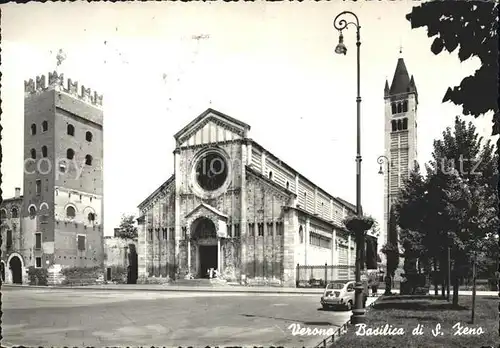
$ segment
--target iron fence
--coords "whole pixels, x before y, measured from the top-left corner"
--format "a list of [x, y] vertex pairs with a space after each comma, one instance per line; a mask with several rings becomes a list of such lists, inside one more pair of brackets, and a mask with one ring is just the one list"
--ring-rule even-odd
[[324, 287], [327, 282], [338, 280], [355, 280], [355, 266], [347, 265], [303, 265], [297, 264], [296, 271], [296, 287]]

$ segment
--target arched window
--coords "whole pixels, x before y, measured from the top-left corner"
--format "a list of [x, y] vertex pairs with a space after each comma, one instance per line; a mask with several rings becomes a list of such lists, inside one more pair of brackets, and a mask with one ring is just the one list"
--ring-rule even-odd
[[403, 112], [407, 112], [408, 110], [408, 101], [405, 100], [403, 103]]
[[44, 146], [42, 148], [42, 157], [47, 157], [47, 148], [48, 147]]
[[18, 218], [18, 209], [15, 207], [13, 207], [11, 211], [11, 214], [12, 218]]
[[398, 103], [397, 106], [397, 113], [401, 113], [402, 111], [402, 103]]
[[268, 173], [269, 177], [269, 179], [272, 180], [273, 173], [271, 172], [273, 171], [269, 171], [269, 175]]
[[29, 209], [29, 214], [31, 219], [33, 219], [36, 215], [36, 210], [35, 206], [32, 205]]
[[36, 151], [35, 149], [31, 149], [30, 153], [31, 151], [31, 157], [32, 159], [36, 159]]
[[32, 135], [36, 135], [36, 133], [37, 129], [36, 124], [32, 124], [31, 127], [31, 133]]
[[300, 243], [302, 244], [304, 241], [304, 235], [302, 226], [300, 226], [299, 231]]
[[392, 131], [394, 131], [392, 132], [397, 131], [397, 124], [396, 120], [392, 120], [391, 122], [392, 126]]
[[42, 131], [45, 132], [48, 130], [48, 123], [47, 121], [43, 121], [42, 124]]
[[93, 137], [91, 132], [89, 131], [87, 131], [86, 134], [86, 141], [91, 142]]
[[286, 189], [289, 190], [289, 187], [290, 185], [288, 181], [286, 183]]
[[67, 129], [67, 134], [71, 136], [74, 136], [74, 126], [70, 124], [68, 124]]
[[408, 122], [407, 118], [404, 118], [403, 121], [403, 127], [402, 125], [403, 130], [407, 130], [408, 128]]
[[91, 212], [89, 213], [88, 214], [88, 221], [92, 223], [95, 221], [95, 214]]
[[2, 221], [6, 219], [7, 219], [7, 213], [5, 209], [1, 209], [0, 212], [0, 220], [2, 220]]
[[66, 216], [71, 219], [73, 219], [76, 215], [76, 211], [74, 207], [72, 206], [68, 206], [66, 209]]
[[90, 155], [86, 155], [86, 157], [85, 164], [89, 166], [92, 165], [92, 156]]
[[397, 110], [396, 109], [396, 105], [395, 103], [391, 103], [392, 110], [392, 114], [396, 114]]
[[397, 125], [398, 131], [402, 130], [402, 123], [401, 118], [399, 121], [398, 119]]
[[74, 150], [72, 149], [68, 149], [67, 152], [67, 159], [68, 159], [72, 160], [74, 157]]

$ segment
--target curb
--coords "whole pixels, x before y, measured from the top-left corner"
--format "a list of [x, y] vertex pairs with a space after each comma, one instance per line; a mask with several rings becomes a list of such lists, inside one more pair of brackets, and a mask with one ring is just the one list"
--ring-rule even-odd
[[[334, 342], [344, 335], [347, 331], [348, 326], [351, 325], [350, 318], [349, 320], [336, 330], [333, 335], [323, 340], [318, 344], [313, 348], [330, 348], [334, 347]], [[379, 296], [378, 297], [378, 298], [365, 308], [365, 314], [376, 302], [380, 301], [378, 300], [384, 296], [383, 295]]]
[[271, 294], [288, 294], [311, 295], [321, 295], [323, 292], [322, 288], [317, 291], [305, 291], [297, 290], [299, 291], [285, 290], [271, 290], [268, 288], [246, 288], [234, 289], [222, 287], [204, 288], [189, 287], [181, 288], [176, 288], [168, 286], [160, 288], [129, 287], [116, 288], [88, 286], [48, 286], [16, 285], [12, 285], [2, 285], [2, 288], [20, 288], [33, 290], [38, 289], [63, 290], [75, 290], [106, 291], [144, 291], [157, 292], [161, 291], [178, 292], [191, 292], [234, 293], [248, 293]]

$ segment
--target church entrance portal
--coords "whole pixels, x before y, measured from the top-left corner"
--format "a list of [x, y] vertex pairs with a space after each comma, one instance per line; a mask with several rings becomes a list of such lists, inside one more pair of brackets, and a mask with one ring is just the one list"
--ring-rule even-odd
[[209, 278], [208, 271], [210, 268], [217, 269], [217, 260], [218, 254], [217, 245], [199, 245], [200, 268], [200, 278]]
[[12, 277], [12, 283], [15, 284], [22, 284], [22, 265], [21, 261], [18, 256], [13, 256], [10, 261], [9, 263], [9, 267], [11, 271]]
[[217, 269], [218, 267], [219, 247], [217, 234], [215, 225], [213, 221], [205, 217], [201, 217], [193, 221], [191, 237], [192, 241], [197, 247], [198, 253], [197, 272], [197, 276], [201, 278], [208, 278], [209, 276], [208, 271], [210, 268]]

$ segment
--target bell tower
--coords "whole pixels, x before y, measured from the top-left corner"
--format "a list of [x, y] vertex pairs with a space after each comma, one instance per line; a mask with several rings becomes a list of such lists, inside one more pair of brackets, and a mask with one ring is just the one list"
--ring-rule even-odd
[[389, 161], [389, 174], [387, 166], [383, 167], [385, 188], [384, 197], [384, 222], [379, 245], [379, 249], [387, 243], [388, 229], [388, 218], [390, 213], [388, 210], [388, 198], [391, 205], [397, 196], [404, 182], [404, 178], [409, 176], [410, 171], [414, 169], [417, 159], [417, 117], [418, 95], [414, 77], [409, 75], [403, 58], [401, 55], [398, 60], [391, 85], [386, 79], [384, 91], [385, 111], [384, 123], [385, 145], [384, 154]]

